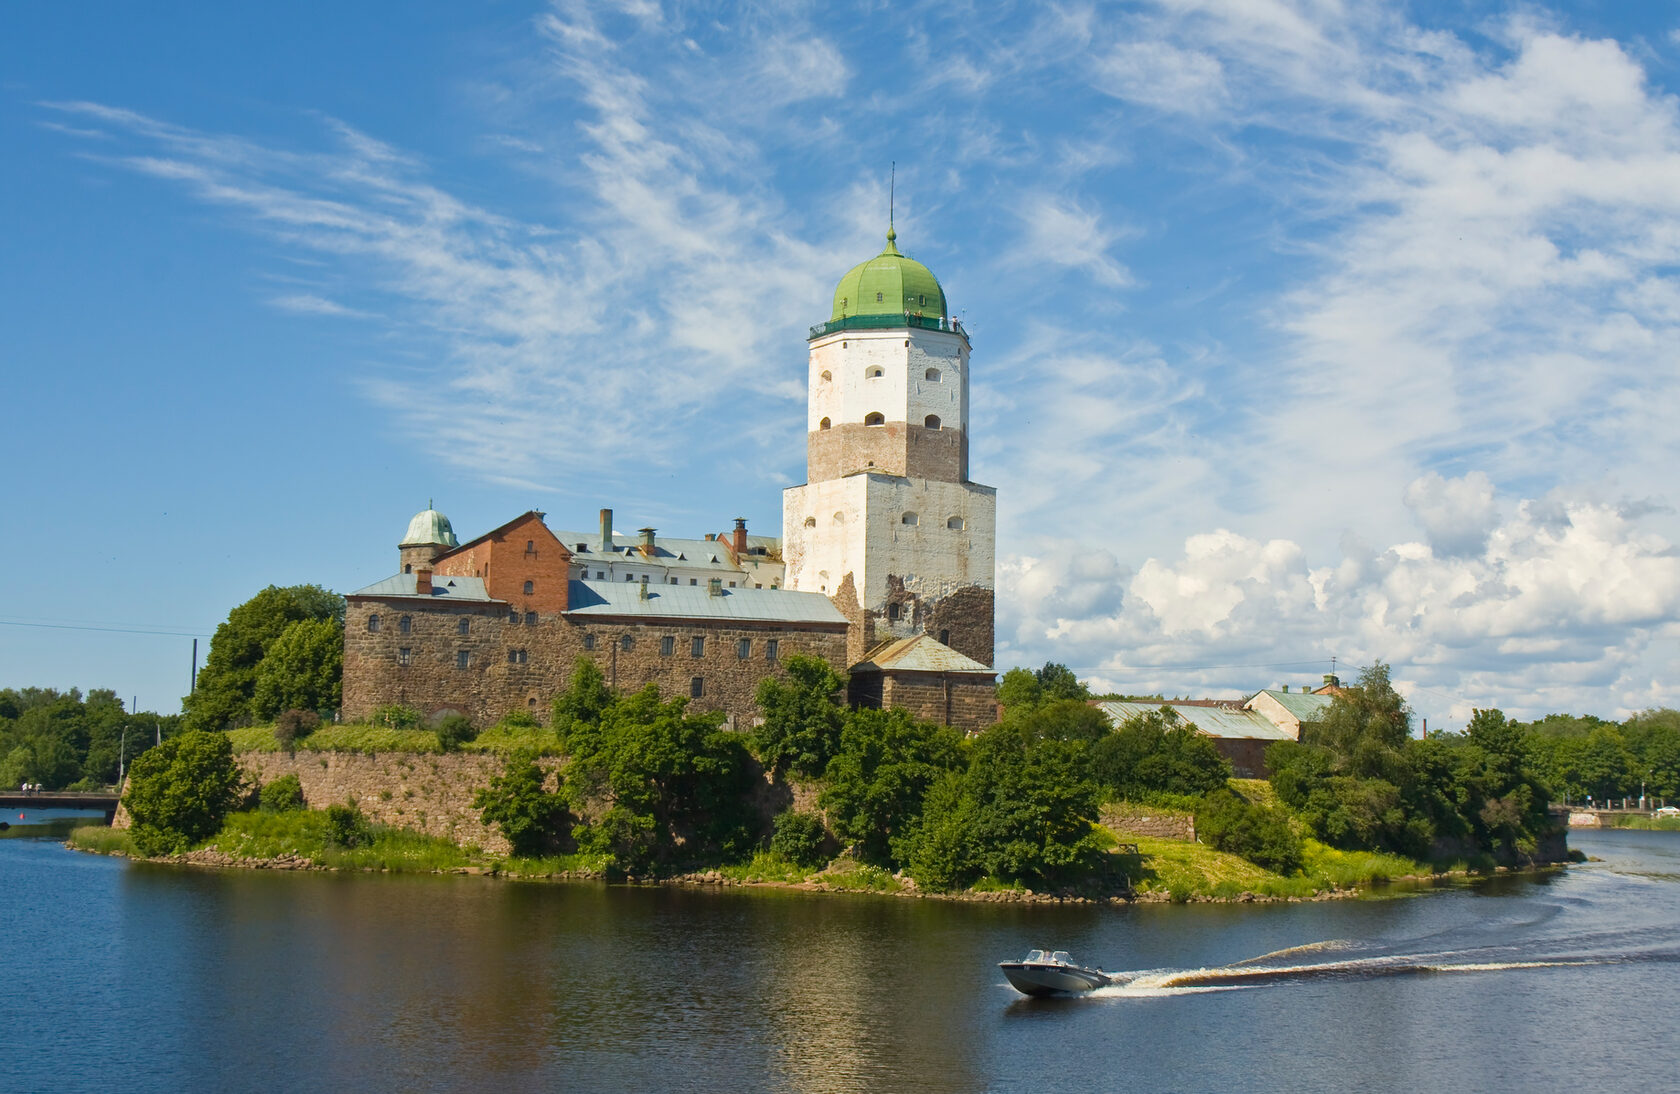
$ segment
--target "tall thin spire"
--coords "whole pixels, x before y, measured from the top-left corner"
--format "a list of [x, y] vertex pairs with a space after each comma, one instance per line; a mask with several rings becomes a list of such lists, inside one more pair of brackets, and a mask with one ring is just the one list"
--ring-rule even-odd
[[896, 161], [892, 161], [890, 170], [889, 193], [889, 230], [887, 234], [887, 250], [882, 253], [898, 254], [896, 247], [895, 213]]

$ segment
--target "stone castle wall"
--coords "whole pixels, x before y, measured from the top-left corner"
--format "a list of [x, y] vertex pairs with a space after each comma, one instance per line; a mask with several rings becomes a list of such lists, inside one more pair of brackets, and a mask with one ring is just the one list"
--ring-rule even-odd
[[[538, 614], [533, 624], [522, 614], [516, 623], [500, 604], [442, 603], [404, 598], [351, 597], [347, 605], [342, 712], [346, 721], [365, 720], [386, 703], [403, 703], [433, 720], [451, 713], [465, 714], [478, 726], [490, 725], [511, 711], [525, 711], [546, 724], [552, 698], [567, 686], [579, 657], [592, 658], [615, 689], [629, 693], [653, 682], [665, 697], [689, 697], [692, 711], [723, 711], [735, 727], [750, 727], [758, 717], [755, 695], [759, 681], [783, 673], [783, 661], [795, 653], [822, 657], [837, 667], [845, 667], [847, 634], [842, 624], [811, 624]], [[369, 630], [369, 616], [380, 615], [379, 630]]]

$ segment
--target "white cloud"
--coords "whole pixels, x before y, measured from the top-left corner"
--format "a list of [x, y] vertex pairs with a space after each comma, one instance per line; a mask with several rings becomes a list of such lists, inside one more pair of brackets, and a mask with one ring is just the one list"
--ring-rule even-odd
[[1061, 196], [1041, 194], [1027, 198], [1020, 212], [1026, 232], [1015, 254], [1016, 261], [1026, 264], [1046, 264], [1079, 270], [1099, 284], [1109, 288], [1121, 288], [1134, 284], [1130, 272], [1107, 252], [1124, 233], [1105, 225], [1102, 214]]
[[1223, 68], [1218, 59], [1206, 53], [1181, 49], [1162, 41], [1130, 41], [1117, 44], [1097, 62], [1094, 82], [1098, 88], [1116, 97], [1176, 112], [1204, 114], [1221, 105], [1225, 95]]

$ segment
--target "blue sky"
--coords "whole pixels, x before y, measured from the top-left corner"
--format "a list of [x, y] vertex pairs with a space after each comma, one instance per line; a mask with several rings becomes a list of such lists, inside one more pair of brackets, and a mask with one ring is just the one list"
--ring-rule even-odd
[[539, 507], [555, 527], [588, 527], [610, 505], [621, 525], [696, 535], [744, 514], [757, 531], [780, 528], [780, 488], [803, 479], [804, 329], [826, 316], [834, 282], [882, 245], [889, 163], [897, 162], [900, 247], [933, 267], [974, 337], [973, 475], [999, 488], [999, 667], [1061, 660], [1104, 688], [1229, 695], [1383, 657], [1431, 726], [1460, 725], [1472, 706], [1618, 713], [1680, 702], [1680, 521], [1675, 512], [1680, 328], [1680, 19], [1669, 5], [1394, 5], [1174, 0], [1140, 4], [688, 7], [662, 4], [304, 5], [283, 9], [9, 6], [0, 17], [0, 206], [9, 212], [0, 262], [9, 596], [0, 610], [0, 685], [110, 686], [149, 709], [177, 710], [192, 643], [262, 585], [315, 582], [346, 592], [389, 574], [406, 520], [432, 497], [467, 536]]

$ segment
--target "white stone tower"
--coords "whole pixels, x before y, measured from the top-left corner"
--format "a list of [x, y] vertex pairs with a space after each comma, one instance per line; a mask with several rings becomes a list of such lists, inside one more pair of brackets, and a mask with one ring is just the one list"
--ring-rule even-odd
[[785, 588], [827, 593], [854, 622], [849, 658], [855, 663], [877, 642], [926, 634], [986, 666], [992, 665], [996, 490], [968, 481], [969, 341], [960, 324], [948, 316], [943, 290], [929, 269], [898, 252], [891, 229], [884, 252], [848, 271], [836, 289], [831, 320], [810, 329], [807, 484], [784, 491]]

